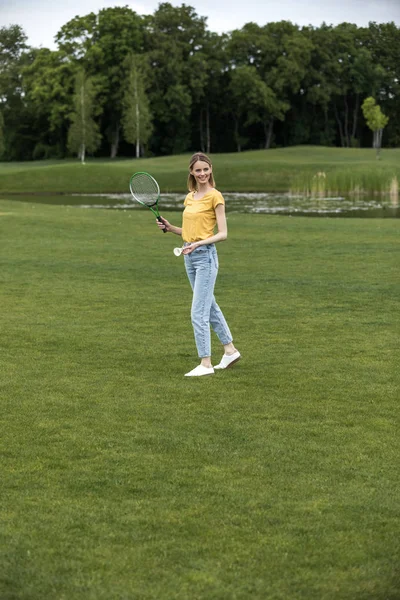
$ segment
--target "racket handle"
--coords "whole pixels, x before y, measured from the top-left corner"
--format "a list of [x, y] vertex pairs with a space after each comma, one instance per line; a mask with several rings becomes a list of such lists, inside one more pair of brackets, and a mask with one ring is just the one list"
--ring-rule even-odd
[[[161, 217], [159, 216], [157, 216], [157, 220], [161, 223], [163, 223], [163, 221]], [[163, 233], [167, 233], [167, 230], [165, 228], [161, 231], [163, 231]]]

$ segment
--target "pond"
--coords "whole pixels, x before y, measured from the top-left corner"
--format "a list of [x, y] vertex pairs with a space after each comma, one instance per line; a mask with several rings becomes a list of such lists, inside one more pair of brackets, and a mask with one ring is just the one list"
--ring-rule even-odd
[[[228, 213], [246, 213], [298, 216], [353, 217], [382, 218], [400, 218], [400, 207], [398, 197], [380, 196], [357, 196], [351, 197], [313, 198], [288, 194], [258, 193], [225, 193], [226, 207]], [[16, 200], [33, 203], [75, 206], [82, 209], [135, 210], [147, 210], [131, 200], [130, 194], [92, 194], [82, 195], [74, 194], [72, 195], [46, 195], [12, 196]], [[160, 211], [181, 211], [184, 194], [163, 194], [159, 203]]]

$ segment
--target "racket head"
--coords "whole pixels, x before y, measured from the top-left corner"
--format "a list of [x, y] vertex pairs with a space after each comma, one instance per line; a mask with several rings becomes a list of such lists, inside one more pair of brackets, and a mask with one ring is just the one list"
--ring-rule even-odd
[[133, 198], [142, 205], [150, 208], [157, 205], [160, 195], [160, 190], [157, 182], [148, 172], [135, 172], [130, 179], [129, 187]]

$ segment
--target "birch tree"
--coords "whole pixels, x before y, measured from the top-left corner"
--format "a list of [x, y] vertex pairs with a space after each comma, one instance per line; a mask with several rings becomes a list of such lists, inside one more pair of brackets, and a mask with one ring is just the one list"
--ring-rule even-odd
[[70, 152], [77, 153], [83, 165], [87, 152], [95, 152], [101, 143], [101, 137], [98, 124], [94, 121], [94, 110], [95, 92], [91, 78], [87, 77], [83, 69], [80, 69], [77, 74], [75, 84], [75, 92], [73, 97], [74, 111], [71, 115], [71, 124], [68, 133], [68, 148]]
[[377, 156], [379, 160], [382, 143], [383, 129], [387, 125], [389, 118], [383, 114], [379, 105], [377, 105], [375, 99], [372, 97], [368, 97], [364, 102], [362, 106], [362, 110], [367, 124], [373, 133], [373, 146], [376, 150]]
[[140, 158], [141, 149], [148, 141], [151, 135], [153, 129], [149, 102], [146, 93], [147, 81], [143, 59], [140, 60], [138, 56], [131, 54], [127, 57], [128, 76], [127, 83], [123, 101], [123, 110], [122, 123], [125, 140], [130, 143], [135, 145], [135, 150], [136, 158]]

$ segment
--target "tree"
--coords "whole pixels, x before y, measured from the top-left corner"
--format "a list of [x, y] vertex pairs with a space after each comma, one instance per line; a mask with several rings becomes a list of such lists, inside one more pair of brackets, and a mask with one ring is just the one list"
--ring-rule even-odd
[[400, 104], [399, 100], [400, 96], [400, 27], [397, 27], [394, 22], [378, 24], [376, 23], [369, 23], [369, 27], [366, 31], [365, 43], [372, 55], [374, 62], [380, 65], [384, 73], [384, 76], [378, 89], [369, 93], [378, 100], [384, 111], [388, 115], [390, 122], [387, 132], [387, 139], [389, 144], [394, 147], [400, 146]]
[[[102, 142], [97, 152], [101, 155], [132, 154], [132, 143], [136, 145], [136, 155], [143, 151], [157, 155], [173, 154], [200, 149], [207, 152], [229, 152], [243, 147], [256, 148], [297, 144], [315, 144], [351, 146], [369, 145], [369, 129], [362, 116], [361, 103], [364, 98], [373, 97], [389, 119], [385, 134], [385, 144], [397, 147], [400, 143], [400, 29], [393, 23], [380, 24], [372, 23], [365, 29], [349, 24], [300, 27], [288, 21], [270, 22], [263, 26], [251, 22], [228, 34], [218, 35], [207, 30], [207, 18], [198, 15], [189, 5], [173, 6], [168, 2], [161, 2], [153, 14], [141, 16], [126, 6], [109, 8], [74, 18], [62, 27], [57, 36], [58, 50], [27, 48], [24, 31], [17, 25], [0, 29], [0, 111], [3, 117], [4, 159], [13, 160], [66, 156], [77, 69], [83, 69], [96, 98], [91, 117], [99, 124]], [[381, 145], [382, 130], [374, 135], [374, 145]], [[126, 58], [131, 55], [135, 56], [136, 68]]]
[[91, 13], [83, 17], [76, 17], [62, 27], [56, 38], [60, 49], [66, 53], [71, 61], [83, 67], [97, 89], [99, 102], [102, 108], [102, 127], [105, 139], [110, 143], [110, 157], [115, 159], [119, 150], [121, 122], [126, 81], [127, 74], [125, 60], [129, 53], [143, 53], [143, 39], [144, 19], [126, 6], [101, 9], [98, 14]]
[[[265, 85], [263, 96], [267, 108], [263, 121], [263, 134], [266, 139], [264, 147], [269, 148], [272, 140], [274, 124], [276, 120], [283, 121], [285, 113], [289, 110], [293, 96], [299, 94], [302, 81], [307, 71], [312, 49], [312, 43], [299, 30], [298, 26], [286, 21], [282, 21], [278, 23], [269, 23], [263, 27], [248, 22], [242, 29], [232, 32], [228, 47], [231, 66], [237, 68], [245, 65], [255, 68], [259, 76]], [[257, 121], [253, 118], [248, 123]]]
[[8, 27], [0, 27], [0, 108], [4, 122], [3, 135], [4, 152], [8, 160], [18, 159], [20, 153], [26, 153], [27, 139], [29, 128], [24, 102], [24, 93], [22, 87], [21, 72], [26, 48], [26, 36], [22, 28], [18, 25], [12, 25]]
[[75, 92], [73, 100], [75, 110], [70, 117], [72, 122], [68, 132], [68, 148], [72, 153], [77, 152], [82, 164], [85, 163], [86, 152], [93, 152], [99, 147], [101, 140], [98, 124], [93, 120], [95, 93], [91, 79], [87, 77], [83, 69], [81, 69], [77, 72], [75, 87]]
[[98, 19], [95, 13], [92, 12], [84, 16], [77, 16], [65, 23], [55, 37], [59, 50], [63, 51], [68, 57], [77, 61], [84, 58], [95, 42]]
[[[286, 111], [290, 108], [289, 104], [279, 100], [274, 92], [261, 78], [254, 66], [240, 66], [232, 72], [230, 89], [237, 108], [238, 114], [244, 116], [244, 124], [248, 125], [262, 123], [264, 134], [264, 149], [270, 148], [272, 131], [271, 124], [274, 118], [283, 120]], [[237, 143], [238, 151], [240, 151], [240, 136], [237, 136]]]
[[69, 60], [64, 51], [51, 51], [46, 48], [32, 50], [29, 55], [30, 61], [21, 71], [24, 90], [26, 107], [30, 114], [30, 128], [34, 135], [35, 141], [33, 149], [33, 159], [54, 157], [62, 158], [65, 154], [67, 141], [68, 123], [74, 89], [76, 73], [76, 65]]
[[360, 99], [364, 96], [375, 93], [379, 88], [384, 74], [379, 62], [375, 61], [366, 43], [366, 30], [350, 23], [343, 23], [335, 27], [323, 26], [318, 32], [313, 32], [314, 48], [313, 59], [320, 54], [322, 61], [313, 62], [313, 69], [314, 85], [309, 91], [309, 98], [327, 98], [331, 112], [335, 118], [341, 146], [350, 147], [358, 142], [358, 125], [360, 113]]
[[140, 149], [142, 145], [147, 144], [152, 132], [152, 124], [149, 103], [146, 93], [146, 79], [145, 68], [143, 63], [137, 55], [129, 54], [126, 61], [128, 66], [128, 76], [123, 103], [123, 109], [122, 124], [126, 141], [136, 145], [136, 158], [140, 158]]
[[26, 43], [27, 38], [22, 28], [18, 25], [12, 25], [9, 27], [0, 27], [0, 100], [3, 102], [7, 101], [10, 97], [18, 92], [20, 88], [20, 81], [19, 66], [21, 57], [24, 51], [27, 48]]
[[[191, 118], [194, 113], [194, 101], [201, 97], [207, 78], [204, 60], [204, 46], [206, 39], [206, 19], [198, 16], [192, 7], [185, 5], [173, 7], [169, 2], [161, 3], [153, 15], [147, 18], [145, 34], [145, 52], [149, 55], [152, 77], [152, 85], [148, 92], [154, 119], [154, 134], [152, 138], [152, 146], [164, 155], [185, 152], [190, 146], [192, 134], [192, 125]], [[200, 104], [196, 102], [196, 109]]]
[[378, 160], [380, 157], [380, 151], [382, 143], [383, 128], [387, 125], [389, 118], [383, 114], [379, 105], [377, 105], [375, 100], [373, 97], [365, 98], [362, 108], [363, 113], [368, 126], [373, 133], [373, 146], [376, 150]]

